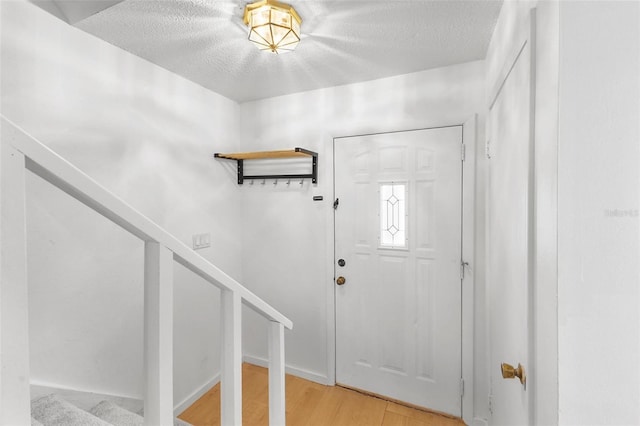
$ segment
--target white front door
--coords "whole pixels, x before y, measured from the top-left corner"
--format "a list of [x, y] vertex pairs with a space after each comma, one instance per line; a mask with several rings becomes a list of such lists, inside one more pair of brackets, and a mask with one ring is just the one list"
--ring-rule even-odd
[[532, 276], [532, 213], [533, 209], [532, 172], [532, 103], [531, 45], [530, 40], [525, 40], [513, 46], [519, 53], [510, 65], [504, 68], [510, 70], [499, 84], [495, 84], [500, 88], [489, 110], [488, 152], [489, 156], [488, 213], [488, 285], [490, 306], [491, 390], [492, 425], [530, 425], [531, 403], [531, 392], [516, 378], [506, 380], [502, 377], [501, 364], [507, 363], [514, 367], [521, 363], [525, 374], [530, 367], [530, 292]]
[[354, 137], [336, 138], [334, 142], [335, 194], [338, 201], [335, 212], [336, 339], [336, 380], [340, 384], [457, 416], [461, 415], [461, 263], [462, 125], [442, 128]]

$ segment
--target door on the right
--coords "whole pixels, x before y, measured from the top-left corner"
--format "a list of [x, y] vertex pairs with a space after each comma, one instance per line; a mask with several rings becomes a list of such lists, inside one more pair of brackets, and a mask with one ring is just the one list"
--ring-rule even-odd
[[503, 378], [502, 363], [517, 368], [520, 363], [524, 376], [531, 364], [531, 311], [532, 261], [533, 163], [533, 107], [532, 38], [529, 30], [526, 39], [514, 47], [517, 54], [512, 57], [511, 64], [505, 64], [506, 73], [490, 106], [488, 121], [489, 128], [487, 154], [489, 159], [488, 216], [488, 287], [490, 302], [490, 368], [492, 425], [526, 425], [531, 423], [530, 416], [532, 412], [530, 390], [517, 378]]

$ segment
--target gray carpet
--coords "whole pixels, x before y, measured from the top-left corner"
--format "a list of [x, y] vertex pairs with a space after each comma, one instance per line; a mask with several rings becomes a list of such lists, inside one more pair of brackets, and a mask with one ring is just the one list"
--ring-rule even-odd
[[[141, 416], [123, 408], [111, 401], [102, 401], [88, 411], [79, 408], [55, 394], [51, 394], [35, 399], [31, 403], [31, 426], [144, 426], [144, 418]], [[192, 426], [188, 423], [176, 418], [174, 421], [174, 426]]]
[[54, 395], [48, 395], [32, 401], [31, 406], [32, 417], [41, 423], [46, 426], [67, 426], [72, 425], [95, 426], [109, 426], [109, 423], [106, 422]]
[[[88, 411], [82, 409], [55, 394], [51, 394], [35, 399], [31, 402], [32, 426], [144, 426], [144, 417], [121, 407], [112, 401], [104, 400], [96, 405]], [[174, 418], [174, 426], [191, 426], [190, 424], [179, 419]]]
[[144, 422], [144, 418], [141, 416], [124, 409], [109, 401], [102, 401], [90, 410], [91, 413], [97, 417], [111, 424], [118, 426], [143, 426]]

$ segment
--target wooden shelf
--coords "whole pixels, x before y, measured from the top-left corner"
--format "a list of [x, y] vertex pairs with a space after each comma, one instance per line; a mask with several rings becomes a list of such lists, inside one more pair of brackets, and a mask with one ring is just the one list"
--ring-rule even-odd
[[234, 160], [266, 159], [283, 158], [290, 158], [312, 156], [317, 155], [316, 153], [300, 148], [296, 148], [292, 150], [283, 150], [269, 151], [255, 152], [233, 153], [226, 154], [218, 153], [214, 154], [216, 158], [220, 158]]
[[[310, 178], [314, 184], [317, 183], [317, 163], [318, 153], [297, 147], [291, 150], [282, 150], [238, 153], [215, 153], [213, 157], [222, 159], [233, 160], [237, 162], [238, 184], [243, 184], [244, 179], [299, 179]], [[284, 174], [262, 175], [244, 175], [244, 160], [277, 159], [300, 158], [301, 157], [310, 157], [312, 160], [312, 174]]]

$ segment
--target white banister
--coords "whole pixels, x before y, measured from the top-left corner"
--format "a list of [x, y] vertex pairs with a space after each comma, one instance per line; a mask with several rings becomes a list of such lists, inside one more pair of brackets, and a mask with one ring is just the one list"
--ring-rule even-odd
[[221, 385], [221, 419], [223, 425], [242, 425], [242, 339], [241, 304], [247, 305], [269, 321], [269, 417], [272, 425], [285, 425], [284, 327], [290, 329], [294, 326], [289, 319], [158, 225], [154, 223], [5, 118], [0, 116], [0, 279], [0, 425], [30, 424], [28, 295], [26, 266], [25, 169], [34, 173], [139, 238], [145, 242], [144, 307], [145, 425], [173, 425], [173, 260], [181, 264], [221, 290], [222, 350]]
[[157, 243], [146, 241], [145, 246], [144, 298], [144, 344], [145, 376], [144, 421], [146, 426], [163, 425], [171, 426], [173, 422], [173, 256], [171, 251]]
[[[22, 425], [31, 424], [30, 407], [28, 310], [28, 293], [26, 269], [25, 178], [25, 157], [8, 143], [3, 143], [0, 150], [0, 319], [0, 425]], [[1, 136], [3, 140], [12, 140], [15, 136], [15, 132], [3, 125]]]
[[268, 334], [269, 374], [269, 424], [273, 426], [276, 425], [285, 426], [285, 367], [284, 344], [284, 329], [283, 325], [277, 322], [270, 322]]
[[221, 296], [222, 349], [221, 394], [221, 426], [227, 426], [242, 425], [242, 377], [241, 304], [240, 298], [237, 293], [227, 290], [223, 290]]

